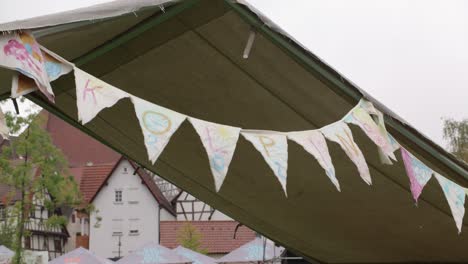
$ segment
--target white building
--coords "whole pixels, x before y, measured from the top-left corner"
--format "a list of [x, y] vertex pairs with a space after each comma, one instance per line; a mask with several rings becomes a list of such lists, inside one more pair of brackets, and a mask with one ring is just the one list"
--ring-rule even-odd
[[125, 158], [121, 158], [113, 165], [107, 164], [91, 165], [81, 169], [80, 182], [80, 188], [86, 201], [94, 207], [89, 216], [76, 211], [71, 215], [68, 227], [72, 237], [68, 246], [67, 250], [83, 245], [79, 241], [89, 236], [89, 250], [98, 255], [105, 258], [116, 258], [125, 256], [141, 246], [151, 241], [159, 242], [159, 225], [160, 221], [176, 219], [175, 210], [159, 189], [150, 175], [136, 165]]

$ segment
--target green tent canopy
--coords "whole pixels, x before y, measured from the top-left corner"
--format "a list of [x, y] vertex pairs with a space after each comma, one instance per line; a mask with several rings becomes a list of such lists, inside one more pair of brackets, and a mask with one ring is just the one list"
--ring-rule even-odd
[[[78, 20], [62, 13], [63, 20], [52, 21], [57, 25], [33, 29], [42, 45], [76, 64], [80, 68], [127, 92], [157, 104], [197, 118], [244, 128], [289, 131], [315, 129], [339, 120], [364, 96], [372, 101], [385, 115], [387, 130], [405, 147], [433, 169], [463, 186], [468, 187], [468, 165], [457, 160], [344, 78], [253, 9], [229, 0], [189, 0], [167, 4], [164, 10], [159, 7], [146, 7], [134, 14], [63, 24]], [[228, 174], [220, 192], [216, 194], [205, 151], [196, 132], [188, 122], [183, 123], [153, 167], [148, 160], [142, 134], [130, 100], [126, 99], [103, 111], [92, 121], [84, 126], [78, 123], [73, 73], [52, 82], [57, 102], [52, 104], [39, 94], [27, 95], [31, 100], [114, 149], [209, 204], [313, 263], [351, 263], [468, 262], [468, 232], [466, 228], [458, 235], [448, 204], [436, 180], [432, 178], [424, 190], [417, 207], [412, 199], [407, 176], [399, 152], [394, 166], [380, 163], [376, 147], [358, 127], [351, 125], [355, 140], [365, 155], [374, 184], [370, 187], [362, 181], [354, 165], [336, 143], [328, 144], [342, 192], [337, 191], [315, 159], [295, 143], [289, 141], [288, 198], [284, 194], [280, 185], [261, 155], [244, 138], [240, 138]], [[0, 68], [0, 93], [4, 99], [10, 96], [11, 72]], [[248, 60], [242, 57], [247, 40], [252, 31], [257, 32]], [[38, 26], [50, 25], [39, 18], [17, 26], [31, 27], [36, 21]], [[15, 29], [14, 23], [7, 26], [0, 29]]]

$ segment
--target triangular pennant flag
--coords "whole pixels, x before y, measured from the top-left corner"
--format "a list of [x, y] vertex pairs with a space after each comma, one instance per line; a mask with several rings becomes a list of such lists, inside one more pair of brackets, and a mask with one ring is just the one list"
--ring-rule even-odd
[[279, 181], [286, 195], [287, 195], [287, 190], [286, 186], [287, 182], [288, 151], [287, 139], [285, 135], [277, 132], [263, 131], [244, 131], [240, 133], [247, 139], [247, 140], [251, 142], [256, 149], [261, 153], [266, 162], [270, 167]]
[[434, 173], [434, 174], [440, 185], [448, 202], [450, 208], [457, 227], [459, 233], [461, 233], [462, 223], [463, 225], [463, 219], [465, 212], [465, 206], [464, 208], [465, 200], [465, 195], [466, 197], [465, 189], [457, 184], [449, 180], [438, 173]]
[[[358, 105], [358, 107], [360, 107], [367, 111], [372, 117], [373, 115], [373, 119], [377, 124], [380, 130], [382, 135], [387, 135], [388, 139], [388, 141], [390, 144], [390, 150], [393, 155], [395, 151], [401, 147], [398, 143], [387, 131], [385, 124], [383, 113], [378, 110], [374, 107], [372, 103], [364, 99], [361, 99]], [[388, 155], [384, 153], [384, 152], [380, 147], [378, 152], [380, 158], [382, 162], [382, 163], [391, 165], [392, 164], [393, 164]], [[394, 156], [391, 158], [396, 161], [396, 157]]]
[[76, 91], [78, 114], [78, 119], [84, 124], [92, 120], [99, 112], [105, 108], [113, 106], [116, 103], [121, 99], [129, 96], [129, 94], [85, 72], [80, 69], [75, 67], [74, 70], [75, 75]]
[[203, 145], [207, 153], [212, 174], [213, 174], [216, 190], [219, 191], [225, 178], [237, 144], [241, 128], [218, 124], [201, 120], [194, 118], [189, 118], [189, 120], [200, 137]]
[[408, 176], [410, 180], [410, 186], [413, 197], [417, 204], [420, 195], [424, 187], [430, 179], [432, 175], [433, 171], [422, 162], [401, 146], [401, 153], [405, 168]]
[[139, 121], [144, 137], [144, 142], [147, 149], [149, 160], [154, 164], [168, 143], [171, 137], [186, 118], [186, 116], [171, 110], [133, 96], [131, 99], [134, 105], [136, 115]]
[[5, 34], [0, 37], [0, 65], [19, 72], [29, 78], [33, 80], [39, 89], [50, 101], [54, 101], [54, 95], [50, 83], [46, 68], [45, 59], [39, 45], [30, 31], [22, 31], [20, 32], [15, 32], [11, 34]]
[[370, 174], [365, 158], [363, 154], [357, 145], [354, 141], [352, 133], [350, 129], [347, 124], [342, 121], [339, 121], [319, 129], [324, 135], [328, 139], [339, 144], [344, 151], [351, 160], [356, 166], [361, 177], [367, 184], [371, 185], [372, 183]]
[[[68, 62], [56, 54], [52, 52], [41, 46], [40, 48], [42, 52], [44, 59], [44, 65], [50, 82], [51, 82], [57, 79], [61, 76], [70, 72], [73, 68], [73, 64]], [[24, 95], [37, 90], [37, 86], [34, 80], [22, 74], [18, 73], [19, 74], [13, 76], [12, 89], [11, 96], [14, 98]]]
[[382, 151], [386, 156], [396, 160], [395, 155], [392, 150], [392, 146], [389, 140], [386, 130], [382, 130], [372, 118], [366, 109], [365, 109], [359, 104], [351, 110], [343, 119], [346, 123], [351, 123], [356, 125], [360, 127], [365, 133]]
[[310, 130], [308, 131], [290, 132], [287, 137], [300, 145], [309, 153], [315, 157], [318, 162], [325, 171], [327, 175], [335, 186], [340, 192], [340, 186], [338, 181], [335, 175], [335, 171], [328, 149], [326, 141], [323, 135], [317, 130]]

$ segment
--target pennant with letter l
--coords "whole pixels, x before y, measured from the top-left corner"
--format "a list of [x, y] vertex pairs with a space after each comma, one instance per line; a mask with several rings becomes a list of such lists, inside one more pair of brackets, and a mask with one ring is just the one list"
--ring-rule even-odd
[[433, 171], [422, 162], [401, 146], [401, 153], [405, 168], [408, 176], [410, 180], [410, 186], [413, 197], [417, 204], [420, 195], [424, 187], [432, 176]]
[[351, 123], [356, 125], [360, 127], [365, 133], [382, 151], [386, 156], [396, 160], [395, 154], [392, 152], [394, 151], [389, 141], [389, 137], [386, 131], [386, 129], [382, 130], [375, 122], [370, 115], [368, 111], [361, 107], [361, 104], [359, 104], [351, 110], [343, 119], [346, 123]]
[[359, 173], [361, 177], [367, 184], [371, 185], [372, 182], [369, 170], [364, 156], [362, 152], [354, 141], [352, 133], [350, 129], [347, 124], [342, 121], [339, 121], [319, 129], [324, 135], [328, 139], [334, 142], [338, 143], [357, 168]]
[[54, 102], [54, 96], [46, 69], [45, 59], [39, 45], [31, 32], [27, 31], [20, 32], [15, 32], [11, 34], [6, 34], [0, 37], [0, 65], [10, 69], [15, 70], [33, 80], [38, 88], [50, 101]]
[[137, 97], [132, 96], [131, 99], [134, 105], [136, 115], [139, 121], [141, 129], [143, 133], [145, 146], [146, 146], [149, 160], [154, 164], [168, 143], [171, 137], [186, 118], [186, 116], [166, 108], [157, 105]]
[[290, 132], [287, 137], [300, 145], [309, 153], [314, 157], [325, 171], [329, 178], [339, 191], [341, 191], [339, 183], [335, 175], [335, 171], [329, 152], [326, 141], [322, 133], [317, 130], [310, 130], [308, 131]]
[[[48, 76], [50, 82], [51, 82], [57, 79], [61, 76], [68, 73], [73, 70], [73, 64], [68, 62], [56, 54], [52, 52], [41, 46], [40, 46], [44, 59], [44, 63], [46, 72]], [[13, 76], [11, 96], [14, 98], [27, 94], [34, 91], [38, 90], [37, 86], [34, 80], [22, 74], [19, 73]]]
[[78, 114], [78, 120], [85, 124], [92, 120], [99, 112], [105, 108], [111, 107], [121, 99], [129, 97], [129, 94], [85, 72], [80, 69], [75, 67], [74, 70], [75, 75], [76, 91]]
[[287, 138], [284, 134], [276, 132], [253, 130], [255, 131], [246, 131], [240, 132], [247, 140], [251, 142], [256, 149], [261, 153], [266, 162], [270, 167], [279, 181], [287, 197], [287, 186], [286, 188], [287, 180], [288, 152]]
[[189, 120], [200, 137], [203, 145], [207, 153], [212, 174], [213, 174], [216, 191], [219, 191], [227, 174], [238, 140], [241, 128], [218, 124], [190, 117]]
[[439, 174], [434, 172], [434, 175], [438, 181], [442, 189], [447, 200], [453, 216], [455, 222], [459, 233], [461, 233], [462, 223], [463, 225], [463, 219], [465, 212], [465, 208], [464, 206], [466, 193], [464, 188], [455, 183], [451, 181]]

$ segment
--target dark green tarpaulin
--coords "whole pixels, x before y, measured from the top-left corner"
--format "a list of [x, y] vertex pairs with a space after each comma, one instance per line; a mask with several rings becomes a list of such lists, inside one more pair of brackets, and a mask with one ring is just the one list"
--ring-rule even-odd
[[[458, 235], [452, 216], [438, 183], [433, 178], [428, 184], [417, 207], [411, 197], [408, 180], [401, 161], [391, 166], [381, 164], [374, 144], [356, 127], [352, 126], [352, 131], [368, 162], [374, 185], [368, 186], [360, 178], [355, 167], [336, 143], [328, 143], [342, 191], [338, 193], [314, 158], [293, 142], [289, 142], [288, 199], [284, 195], [280, 185], [259, 153], [241, 137], [228, 174], [219, 194], [215, 192], [206, 154], [194, 129], [186, 121], [178, 130], [156, 164], [152, 166], [148, 161], [143, 139], [131, 102], [127, 98], [103, 112], [86, 126], [78, 125], [73, 75], [69, 74], [53, 83], [57, 98], [54, 106], [38, 95], [28, 96], [35, 102], [216, 208], [311, 261], [326, 263], [468, 262], [468, 230]], [[182, 1], [170, 7], [163, 13], [158, 9], [148, 9], [136, 16], [130, 15], [62, 30], [42, 36], [38, 41], [45, 47], [74, 62], [84, 70], [134, 95], [194, 117], [220, 123], [247, 128], [286, 131], [315, 129], [338, 120], [356, 104], [362, 95], [356, 88], [319, 60], [288, 39], [269, 29], [252, 13], [242, 6], [218, 0]], [[387, 115], [387, 127], [397, 140], [433, 169], [464, 186], [468, 186], [466, 165], [458, 161], [410, 127]], [[249, 33], [253, 28], [258, 32], [249, 59], [242, 59], [242, 53]], [[0, 92], [8, 97], [10, 86], [9, 72], [0, 69]]]

